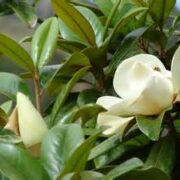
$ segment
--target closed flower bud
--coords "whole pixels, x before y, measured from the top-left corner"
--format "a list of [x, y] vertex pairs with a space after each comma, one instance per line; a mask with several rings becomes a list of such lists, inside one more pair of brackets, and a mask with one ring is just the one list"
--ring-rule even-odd
[[35, 108], [31, 102], [28, 97], [27, 97], [23, 94], [19, 92], [17, 94], [17, 102], [18, 120], [20, 136], [22, 140], [26, 147], [28, 147], [32, 146], [41, 142], [48, 129], [42, 117], [38, 111]]

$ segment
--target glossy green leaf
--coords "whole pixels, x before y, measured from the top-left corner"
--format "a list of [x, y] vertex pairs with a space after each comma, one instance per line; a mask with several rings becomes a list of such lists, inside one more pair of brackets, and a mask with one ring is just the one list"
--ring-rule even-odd
[[175, 145], [174, 136], [170, 135], [167, 136], [155, 144], [150, 153], [145, 163], [144, 168], [145, 169], [152, 168], [156, 168], [161, 170], [168, 175], [170, 175], [173, 169], [174, 164], [175, 160]]
[[0, 34], [0, 52], [7, 56], [12, 60], [18, 65], [23, 68], [32, 72], [34, 71], [34, 67], [33, 62], [31, 58], [27, 52], [16, 42], [7, 36], [2, 34]]
[[112, 135], [114, 136], [110, 137], [99, 144], [92, 149], [90, 154], [89, 156], [89, 160], [91, 160], [108, 151], [112, 149], [118, 145], [119, 143], [120, 145], [120, 138], [119, 134], [115, 135]]
[[71, 120], [71, 114], [78, 109], [78, 107], [75, 100], [73, 100], [72, 101], [71, 96], [60, 110], [58, 113], [56, 120], [56, 122], [54, 123], [59, 124], [67, 124], [69, 121], [69, 123], [73, 122]]
[[[104, 46], [99, 47], [101, 48], [91, 47], [87, 48], [82, 50], [82, 54], [83, 52], [89, 59], [92, 65], [98, 68], [98, 69], [100, 68], [101, 70], [103, 66], [104, 67], [106, 64], [106, 59], [107, 53], [106, 55], [107, 51], [107, 47], [106, 45]], [[98, 74], [98, 70], [97, 72], [96, 70], [95, 75]]]
[[[63, 20], [59, 19], [58, 22], [59, 20], [59, 28], [60, 34], [63, 39], [67, 41], [74, 42], [80, 44], [80, 45], [85, 47], [89, 46], [89, 44], [75, 33], [73, 30], [74, 29], [70, 29]], [[59, 45], [61, 45], [60, 43]]]
[[[132, 2], [134, 1], [132, 0], [128, 1], [124, 0], [121, 0], [120, 4], [119, 5], [116, 13], [115, 13], [113, 18], [112, 19], [111, 25], [112, 24], [114, 26], [118, 23], [119, 19], [120, 19], [125, 15], [137, 8], [143, 7], [145, 6], [138, 6]], [[137, 18], [139, 20], [140, 19], [137, 15], [137, 17], [135, 16], [131, 18], [135, 21], [136, 21]]]
[[59, 65], [51, 65], [43, 66], [40, 70], [40, 77], [41, 85], [44, 89], [48, 88], [48, 85], [49, 87], [55, 77], [58, 71], [61, 66], [62, 65], [57, 64]]
[[104, 180], [110, 180], [120, 177], [118, 176], [122, 176], [122, 175], [127, 173], [135, 169], [142, 167], [143, 163], [140, 159], [136, 158], [131, 158], [133, 159], [130, 159], [119, 165], [109, 172], [106, 176], [101, 179]]
[[31, 94], [29, 90], [27, 85], [25, 84], [23, 80], [16, 75], [14, 74], [4, 72], [0, 72], [0, 93], [12, 99], [12, 100], [16, 100], [16, 96], [17, 92], [21, 92], [27, 95], [27, 96], [31, 96]]
[[68, 175], [63, 176], [61, 180], [71, 180], [69, 179], [74, 180], [101, 180], [103, 178], [103, 174], [100, 173], [95, 171], [83, 171], [80, 173], [75, 173], [75, 172], [67, 174]]
[[172, 25], [172, 30], [175, 30], [176, 28], [176, 26], [177, 28], [180, 23], [180, 15], [177, 15], [174, 19]]
[[58, 39], [57, 48], [59, 48], [59, 49], [69, 53], [72, 54], [76, 52], [79, 52], [86, 47], [86, 46], [78, 42], [74, 42], [73, 40], [67, 40], [67, 38], [63, 39]]
[[141, 169], [137, 170], [134, 170], [134, 171], [127, 174], [121, 178], [118, 179], [123, 180], [127, 180], [125, 179], [132, 180], [145, 180], [143, 179], [152, 180], [154, 177], [154, 179], [171, 180], [170, 175], [173, 169], [175, 160], [175, 145], [174, 136], [169, 135], [167, 136], [156, 143], [153, 147], [144, 165]]
[[54, 53], [56, 47], [58, 35], [58, 22], [56, 18], [54, 17], [46, 20], [39, 26], [34, 35], [32, 41], [31, 52], [31, 56], [34, 62], [34, 63], [37, 67], [41, 67], [46, 64], [50, 61]]
[[28, 4], [25, 0], [22, 0], [17, 3], [19, 4], [14, 3], [10, 3], [9, 1], [8, 5], [16, 14], [20, 19], [28, 24], [31, 28], [35, 27], [37, 20], [37, 18], [34, 8]]
[[101, 96], [100, 92], [94, 89], [89, 89], [85, 90], [79, 93], [77, 100], [77, 104], [80, 106], [82, 106], [86, 104], [95, 103], [96, 103], [96, 102], [98, 98], [99, 97]]
[[96, 3], [100, 9], [104, 14], [104, 15], [108, 16], [113, 6], [113, 4], [112, 0], [96, 0]]
[[61, 78], [60, 76], [73, 76], [75, 72], [85, 66], [89, 66], [90, 65], [89, 60], [85, 55], [79, 52], [78, 52], [71, 54], [70, 58], [63, 63], [58, 65], [51, 65], [43, 67], [40, 72], [42, 81], [43, 81], [42, 83], [45, 89], [46, 88], [51, 84], [51, 83], [55, 77], [55, 76]]
[[101, 180], [103, 178], [103, 174], [99, 173], [100, 172], [90, 171], [82, 171], [80, 174], [80, 176], [81, 180]]
[[132, 8], [132, 10], [131, 10], [121, 18], [113, 29], [109, 36], [108, 37], [105, 42], [105, 44], [109, 44], [107, 43], [111, 42], [112, 38], [118, 33], [119, 29], [126, 25], [131, 18], [141, 13], [146, 11], [147, 9], [148, 8], [140, 7], [138, 8]]
[[158, 117], [154, 117], [142, 116], [137, 116], [136, 119], [137, 124], [140, 130], [147, 136], [151, 139], [151, 140], [156, 141], [158, 140], [161, 132], [161, 127], [165, 112], [164, 110]]
[[95, 4], [94, 0], [67, 0], [73, 4], [83, 6], [83, 7], [94, 8], [92, 7], [96, 8], [96, 4]]
[[65, 165], [63, 170], [59, 177], [56, 179], [59, 180], [66, 174], [71, 172], [75, 172], [79, 173], [83, 171], [87, 162], [90, 151], [94, 144], [96, 140], [96, 139], [100, 133], [100, 131], [98, 132], [92, 136], [91, 136], [88, 138], [78, 147], [76, 149], [70, 157], [66, 164]]
[[70, 56], [68, 60], [66, 60], [58, 70], [57, 75], [65, 75], [63, 76], [67, 75], [70, 76], [68, 75], [73, 75], [76, 71], [85, 66], [90, 66], [90, 63], [88, 57], [82, 53], [78, 52], [74, 53]]
[[144, 37], [144, 40], [145, 38], [147, 42], [151, 42], [153, 45], [154, 46], [157, 48], [162, 47], [160, 48], [165, 49], [167, 44], [168, 39], [167, 35], [163, 32], [161, 32], [152, 28], [150, 28], [150, 29], [146, 31], [143, 37]]
[[149, 6], [149, 12], [154, 21], [158, 22], [159, 23], [163, 24], [164, 22], [168, 17], [174, 6], [176, 2], [176, 0], [151, 0]]
[[1, 142], [0, 143], [0, 169], [2, 173], [10, 179], [17, 180], [49, 180], [49, 178], [46, 172], [41, 165], [39, 161], [31, 156], [24, 150], [12, 144]]
[[139, 39], [144, 33], [147, 29], [147, 27], [142, 27], [144, 28], [140, 28], [128, 34], [124, 39], [119, 45], [116, 50], [116, 51], [113, 56], [111, 61], [106, 69], [106, 74], [109, 74], [107, 75], [112, 76], [114, 73], [117, 67], [121, 62], [127, 58], [128, 58], [139, 53], [140, 53], [144, 52], [138, 47], [138, 41]]
[[84, 7], [78, 6], [76, 6], [76, 10], [77, 8], [79, 12], [80, 11], [87, 20], [91, 25], [93, 29], [95, 34], [96, 42], [96, 43], [99, 48], [102, 44], [103, 40], [103, 34], [104, 28], [102, 24], [96, 15], [89, 9]]
[[99, 156], [94, 160], [95, 162], [96, 168], [99, 168], [112, 162], [118, 158], [122, 157], [125, 153], [129, 152], [129, 153], [136, 149], [141, 148], [149, 143], [149, 139], [145, 136], [144, 135], [134, 136], [136, 137], [129, 139], [129, 140], [122, 143], [117, 144], [114, 148], [111, 149]]
[[105, 23], [105, 26], [103, 34], [103, 41], [106, 37], [108, 32], [108, 30], [111, 25], [113, 20], [116, 16], [116, 14], [118, 11], [119, 5], [123, 4], [122, 3], [122, 1], [121, 0], [117, 0], [113, 5], [113, 6], [110, 10], [110, 12]]
[[152, 168], [144, 171], [140, 170], [135, 170], [128, 173], [118, 178], [120, 179], [117, 180], [150, 180], [154, 179], [161, 180], [170, 180], [170, 177], [169, 177], [164, 173], [160, 170], [155, 168]]
[[89, 45], [93, 45], [93, 47], [96, 43], [95, 42], [95, 35], [93, 30], [91, 26], [87, 20], [85, 18], [79, 11], [66, 1], [64, 0], [52, 0], [52, 5], [56, 13], [67, 26], [75, 33], [84, 41], [88, 43]]
[[60, 109], [62, 108], [63, 104], [68, 96], [71, 90], [75, 84], [80, 78], [84, 76], [90, 67], [88, 66], [86, 67], [85, 67], [76, 72], [70, 81], [66, 84], [57, 97], [53, 107], [52, 112], [50, 118], [51, 125], [53, 125]]
[[70, 157], [77, 147], [84, 141], [84, 137], [83, 132], [80, 126], [81, 125], [73, 124], [68, 125], [55, 126], [48, 132], [43, 141], [41, 149], [41, 160], [45, 169], [46, 169], [52, 179], [54, 179], [59, 175], [63, 168], [68, 162], [67, 162]]
[[82, 124], [84, 124], [89, 120], [94, 117], [100, 112], [104, 111], [104, 109], [100, 106], [96, 104], [88, 104], [86, 105], [85, 105], [79, 108], [75, 108], [70, 111], [70, 112], [65, 115], [60, 119], [59, 118], [57, 124], [63, 124], [72, 123], [74, 122], [80, 118], [81, 118], [82, 122]]

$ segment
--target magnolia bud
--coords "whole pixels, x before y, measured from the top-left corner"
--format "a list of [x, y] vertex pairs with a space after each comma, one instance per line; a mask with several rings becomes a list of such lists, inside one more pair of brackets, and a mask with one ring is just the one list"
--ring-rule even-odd
[[22, 140], [26, 147], [28, 147], [32, 146], [41, 142], [44, 136], [48, 129], [42, 117], [38, 111], [35, 108], [31, 102], [28, 97], [27, 97], [23, 94], [19, 92], [17, 94], [17, 104], [18, 118], [20, 135]]

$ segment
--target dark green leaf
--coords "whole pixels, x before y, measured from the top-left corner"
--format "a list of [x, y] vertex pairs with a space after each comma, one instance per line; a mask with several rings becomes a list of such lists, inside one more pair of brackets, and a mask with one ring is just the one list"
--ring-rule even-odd
[[142, 116], [137, 116], [136, 119], [137, 124], [140, 130], [147, 136], [151, 139], [151, 140], [156, 141], [158, 140], [161, 132], [161, 127], [165, 112], [164, 110], [158, 117], [154, 117]]
[[122, 157], [125, 153], [130, 152], [134, 150], [142, 147], [148, 144], [149, 143], [149, 139], [145, 136], [143, 135], [139, 135], [141, 136], [137, 136], [129, 140], [122, 143], [116, 144], [118, 145], [108, 151], [99, 156], [95, 159], [95, 164], [97, 168], [103, 167], [103, 166], [108, 164], [117, 159], [118, 158]]
[[104, 109], [100, 106], [96, 104], [89, 104], [85, 105], [79, 108], [75, 108], [71, 110], [68, 114], [64, 115], [61, 119], [59, 119], [57, 123], [60, 124], [65, 124], [74, 122], [80, 118], [81, 118], [83, 124], [84, 124], [89, 120], [94, 117], [100, 112], [104, 111]]
[[66, 125], [56, 126], [49, 130], [43, 141], [41, 149], [41, 158], [43, 165], [49, 174], [52, 179], [54, 179], [59, 175], [63, 168], [67, 163], [67, 161], [78, 146], [83, 142], [84, 138], [83, 132], [80, 126], [76, 124], [68, 124], [70, 125]]
[[63, 63], [59, 65], [54, 65], [46, 66], [42, 68], [40, 73], [41, 75], [42, 85], [43, 83], [44, 88], [47, 88], [51, 83], [55, 77], [56, 76], [60, 78], [62, 78], [59, 76], [73, 76], [76, 71], [85, 66], [91, 65], [90, 64], [88, 59], [84, 54], [77, 52], [73, 54], [72, 53], [72, 57], [71, 55], [70, 58]]
[[39, 26], [34, 35], [32, 40], [31, 55], [34, 62], [37, 67], [41, 67], [46, 64], [50, 61], [52, 57], [56, 47], [58, 35], [58, 23], [57, 19], [53, 17], [48, 19]]
[[121, 18], [113, 29], [109, 36], [108, 37], [105, 42], [105, 44], [109, 44], [114, 36], [118, 33], [119, 29], [121, 28], [127, 24], [129, 19], [141, 13], [146, 11], [147, 9], [148, 8], [140, 7], [138, 8], [134, 8], [131, 10]]
[[10, 3], [9, 1], [8, 5], [16, 14], [18, 17], [28, 24], [31, 28], [35, 27], [37, 21], [37, 17], [35, 13], [35, 11], [32, 6], [31, 6], [26, 2], [24, 0], [20, 0], [18, 4], [14, 3]]
[[22, 79], [17, 76], [14, 74], [4, 72], [0, 72], [0, 93], [14, 100], [16, 100], [16, 96], [17, 92], [21, 92], [29, 96], [31, 96], [31, 94], [27, 86]]
[[80, 176], [81, 180], [102, 180], [103, 174], [99, 173], [100, 172], [90, 171], [82, 171], [80, 174]]
[[18, 65], [23, 68], [32, 72], [34, 71], [34, 67], [33, 62], [31, 58], [27, 52], [17, 43], [13, 40], [5, 35], [1, 34], [0, 35], [0, 52], [7, 56], [12, 60]]
[[113, 2], [110, 0], [96, 0], [96, 3], [101, 10], [104, 14], [104, 15], [108, 16], [113, 6]]
[[72, 112], [76, 111], [78, 108], [77, 103], [76, 105], [76, 101], [71, 100], [71, 96], [69, 99], [70, 99], [70, 102], [67, 101], [64, 105], [59, 112], [57, 117], [56, 120], [56, 124], [67, 124], [69, 122], [70, 124], [71, 120], [71, 114], [73, 114]]
[[87, 162], [90, 151], [94, 144], [96, 140], [96, 139], [100, 133], [100, 131], [98, 132], [92, 136], [91, 136], [88, 138], [78, 147], [76, 149], [71, 156], [65, 165], [63, 170], [59, 177], [56, 179], [60, 180], [65, 174], [72, 172], [76, 172], [79, 173], [83, 171]]
[[149, 6], [149, 12], [154, 21], [158, 22], [159, 23], [163, 24], [164, 22], [168, 17], [175, 4], [176, 0], [151, 0]]
[[82, 172], [78, 174], [79, 173], [72, 172], [74, 173], [70, 173], [64, 176], [63, 176], [61, 180], [101, 180], [103, 176], [104, 175], [100, 173], [95, 171], [82, 171]]
[[59, 76], [74, 75], [75, 72], [81, 68], [85, 66], [90, 66], [90, 63], [88, 57], [83, 54], [84, 53], [77, 52], [73, 54], [72, 54], [69, 59], [64, 62], [61, 66], [62, 67], [59, 67], [57, 74]]
[[124, 174], [125, 174], [131, 171], [140, 167], [142, 167], [143, 163], [140, 159], [136, 158], [131, 158], [133, 159], [128, 160], [116, 167], [112, 170], [104, 177], [103, 176], [102, 180], [111, 180], [123, 175]]
[[160, 46], [162, 49], [165, 49], [165, 46], [166, 48], [168, 37], [165, 35], [166, 34], [157, 30], [153, 29], [150, 28], [150, 29], [146, 31], [143, 37], [145, 39], [146, 39], [147, 42], [150, 42], [152, 43], [156, 46], [157, 50]]
[[91, 160], [108, 151], [112, 149], [118, 145], [119, 143], [120, 145], [120, 138], [119, 134], [115, 135], [112, 135], [114, 136], [110, 137], [102, 142], [102, 143], [99, 144], [92, 149], [90, 154], [89, 156], [89, 160]]
[[174, 136], [170, 135], [168, 135], [168, 136], [164, 138], [155, 144], [150, 153], [149, 157], [148, 157], [144, 166], [144, 169], [152, 168], [156, 168], [161, 170], [168, 175], [170, 175], [170, 174], [173, 169], [174, 164], [175, 160], [175, 145]]
[[176, 130], [178, 133], [179, 135], [180, 133], [180, 120], [178, 119], [177, 119], [173, 122], [174, 124], [174, 126]]
[[59, 19], [59, 28], [61, 36], [64, 40], [77, 43], [84, 47], [89, 46], [89, 44], [76, 34], [73, 30], [74, 29], [70, 29], [65, 23], [65, 22], [62, 21], [64, 20]]
[[150, 168], [152, 169], [148, 169], [147, 171], [138, 170], [140, 171], [136, 170], [132, 171], [118, 178], [120, 179], [117, 180], [153, 180], [151, 179], [157, 180], [155, 179], [160, 180], [170, 180], [170, 177], [169, 177], [164, 173], [160, 170], [155, 168]]
[[96, 42], [96, 43], [99, 48], [102, 44], [103, 38], [103, 34], [104, 28], [97, 16], [90, 10], [87, 8], [79, 6], [76, 6], [76, 10], [77, 8], [84, 16], [91, 25], [93, 29], [95, 34]]
[[[105, 45], [106, 46], [102, 46], [99, 48], [93, 47], [87, 48], [83, 50], [82, 49], [82, 53], [84, 53], [89, 59], [92, 65], [101, 69], [106, 65], [106, 60], [107, 46]], [[97, 70], [95, 74], [98, 74]]]
[[121, 178], [118, 179], [123, 180], [127, 180], [125, 179], [132, 180], [145, 180], [143, 179], [149, 180], [156, 179], [161, 180], [159, 179], [166, 180], [171, 180], [170, 175], [174, 165], [175, 159], [175, 146], [174, 137], [170, 135], [168, 135], [168, 136], [162, 139], [154, 145], [144, 165], [141, 169], [137, 170], [134, 170], [134, 171], [127, 174]]
[[57, 98], [53, 107], [50, 119], [51, 125], [53, 125], [60, 109], [62, 108], [63, 104], [68, 96], [72, 88], [79, 79], [84, 76], [90, 67], [88, 66], [86, 67], [85, 67], [76, 72], [70, 81], [66, 84], [57, 97]]
[[87, 89], [89, 90], [85, 90], [78, 95], [77, 104], [80, 106], [82, 106], [86, 104], [95, 103], [97, 101], [98, 97], [99, 97], [101, 96], [100, 92], [94, 89]]
[[[80, 52], [84, 47], [85, 49], [85, 45], [82, 44], [77, 42], [65, 40], [63, 39], [58, 39], [57, 47], [62, 50], [71, 54], [76, 52]], [[65, 39], [67, 39], [66, 37]]]
[[95, 35], [93, 30], [90, 24], [89, 23], [81, 13], [75, 8], [66, 1], [64, 0], [52, 0], [52, 5], [56, 13], [66, 25], [84, 41], [93, 46], [96, 44], [95, 41]]
[[1, 142], [0, 143], [0, 169], [3, 174], [9, 178], [15, 180], [49, 180], [49, 178], [47, 174], [43, 168], [38, 161], [38, 160], [32, 157], [24, 150], [12, 144]]
[[138, 41], [139, 39], [144, 33], [147, 29], [147, 27], [142, 27], [144, 28], [140, 28], [128, 34], [120, 44], [117, 48], [117, 49], [112, 58], [111, 63], [110, 61], [108, 68], [107, 66], [106, 72], [107, 74], [112, 76], [114, 73], [117, 67], [121, 62], [127, 58], [128, 58], [139, 53], [140, 53], [144, 52], [138, 47]]

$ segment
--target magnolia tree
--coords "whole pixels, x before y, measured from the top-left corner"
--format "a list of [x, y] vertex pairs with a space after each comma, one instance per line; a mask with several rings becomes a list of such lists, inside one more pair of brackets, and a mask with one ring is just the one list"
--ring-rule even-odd
[[[2, 179], [23, 180], [99, 180], [111, 180], [115, 179], [122, 180], [161, 180], [180, 179], [180, 148], [180, 35], [178, 28], [180, 21], [180, 16], [174, 13], [175, 0], [84, 0], [51, 0], [51, 4], [54, 11], [54, 16], [44, 20], [39, 19], [34, 10], [38, 1], [13, 0], [0, 0], [0, 15], [15, 14], [32, 28], [37, 24], [37, 28], [32, 36], [25, 37], [19, 43], [4, 34], [0, 33], [0, 55], [2, 64], [5, 56], [22, 69], [21, 73], [17, 74], [6, 72], [0, 72], [0, 93], [10, 99], [0, 105], [0, 170]], [[66, 53], [65, 60], [58, 61], [55, 65], [51, 61], [57, 51]], [[28, 51], [23, 48], [24, 43], [30, 43]], [[30, 87], [28, 81], [32, 81], [34, 88]]]

